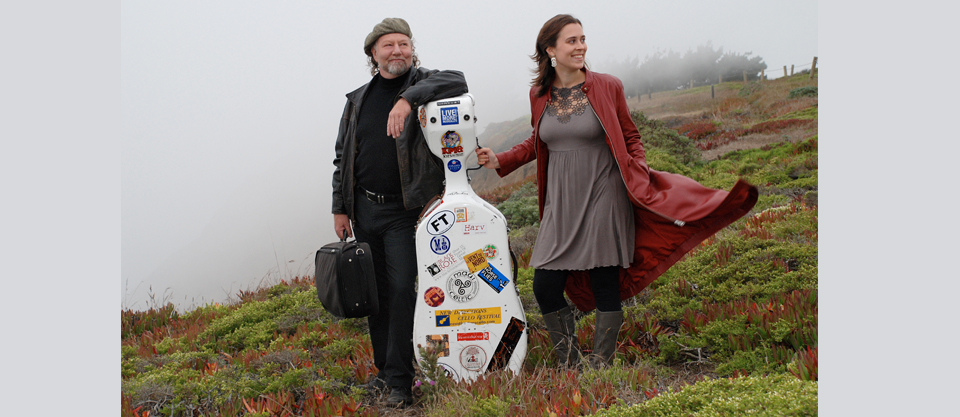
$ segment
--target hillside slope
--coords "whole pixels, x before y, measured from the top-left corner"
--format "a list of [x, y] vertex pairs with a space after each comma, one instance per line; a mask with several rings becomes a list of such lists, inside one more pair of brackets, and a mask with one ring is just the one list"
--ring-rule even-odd
[[[802, 88], [817, 90], [818, 77], [810, 78], [806, 72], [794, 76], [760, 82], [727, 82], [715, 85], [711, 97], [711, 86], [706, 86], [676, 91], [660, 92], [628, 99], [628, 105], [632, 111], [641, 111], [647, 119], [663, 121], [668, 127], [677, 129], [687, 126], [687, 134], [693, 124], [712, 124], [719, 130], [733, 133], [757, 123], [777, 119], [794, 112], [814, 107], [812, 119], [816, 119], [817, 96], [789, 97], [791, 91]], [[783, 141], [795, 142], [816, 134], [815, 122], [812, 126], [791, 126], [771, 132], [745, 132], [721, 144], [712, 145], [703, 139], [698, 146], [701, 161], [712, 160], [730, 151], [752, 149]], [[526, 115], [514, 120], [490, 124], [479, 138], [481, 146], [489, 147], [496, 152], [504, 151], [528, 138], [532, 131], [529, 121], [530, 116]], [[471, 185], [479, 192], [488, 192], [497, 187], [513, 184], [535, 174], [535, 161], [502, 179], [490, 170], [471, 171]]]
[[[495, 152], [502, 152], [520, 143], [531, 135], [532, 131], [529, 114], [513, 120], [490, 124], [479, 137], [481, 147], [490, 147]], [[536, 162], [532, 162], [503, 178], [499, 177], [495, 171], [486, 169], [470, 171], [471, 184], [477, 192], [488, 191], [500, 186], [512, 184], [522, 180], [530, 175], [534, 175], [536, 171]]]
[[[757, 186], [760, 194], [754, 210], [701, 243], [638, 295], [623, 302], [624, 319], [612, 368], [559, 369], [541, 313], [533, 295], [533, 269], [522, 267], [525, 256], [516, 239], [537, 236], [536, 189], [530, 182], [497, 188], [489, 194], [507, 196], [496, 203], [512, 226], [510, 250], [517, 253], [521, 267], [515, 279], [527, 321], [528, 349], [521, 373], [491, 372], [471, 383], [451, 381], [435, 360], [442, 352], [423, 350], [414, 390], [417, 402], [406, 410], [385, 406], [383, 396], [362, 387], [376, 371], [365, 319], [336, 319], [317, 300], [313, 277], [293, 277], [250, 291], [240, 291], [230, 305], [209, 304], [180, 314], [171, 303], [144, 311], [121, 310], [121, 404], [123, 416], [273, 415], [414, 416], [488, 416], [601, 415], [605, 416], [770, 415], [816, 416], [818, 399], [818, 153], [816, 80], [795, 78], [776, 83], [729, 85], [724, 97], [710, 98], [708, 89], [666, 93], [649, 111], [662, 119], [652, 119], [637, 111], [633, 116], [645, 138], [648, 162], [653, 169], [682, 173], [710, 188], [729, 189], [739, 178]], [[575, 311], [579, 347], [584, 359], [593, 351], [594, 312]], [[504, 149], [521, 137], [521, 119], [490, 129], [490, 145]], [[727, 152], [705, 161], [701, 153], [750, 140], [768, 143], [752, 149]]]

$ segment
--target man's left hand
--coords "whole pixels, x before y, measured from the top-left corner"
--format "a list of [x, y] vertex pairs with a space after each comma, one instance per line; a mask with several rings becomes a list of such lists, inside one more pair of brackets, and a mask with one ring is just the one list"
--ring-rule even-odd
[[387, 127], [387, 134], [395, 139], [399, 137], [403, 130], [405, 121], [408, 115], [411, 113], [412, 109], [410, 104], [406, 99], [401, 97], [397, 102], [389, 113]]

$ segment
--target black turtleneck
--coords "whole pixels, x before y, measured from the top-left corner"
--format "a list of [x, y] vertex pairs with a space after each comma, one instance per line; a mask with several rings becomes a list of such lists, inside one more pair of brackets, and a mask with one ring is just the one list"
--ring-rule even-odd
[[356, 132], [358, 149], [355, 166], [355, 177], [358, 184], [367, 190], [382, 194], [401, 194], [401, 188], [397, 150], [395, 140], [387, 134], [387, 124], [389, 112], [393, 107], [406, 78], [406, 74], [390, 79], [386, 79], [377, 74], [370, 83], [366, 96], [360, 108]]

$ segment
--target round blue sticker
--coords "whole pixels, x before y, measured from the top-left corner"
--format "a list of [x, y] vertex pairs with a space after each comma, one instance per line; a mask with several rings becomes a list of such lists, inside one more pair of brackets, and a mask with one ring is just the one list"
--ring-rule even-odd
[[461, 164], [459, 160], [455, 159], [448, 162], [448, 169], [452, 172], [458, 172], [461, 168]]
[[431, 249], [434, 253], [438, 255], [442, 255], [448, 252], [450, 248], [450, 242], [448, 238], [442, 235], [432, 237], [430, 244]]

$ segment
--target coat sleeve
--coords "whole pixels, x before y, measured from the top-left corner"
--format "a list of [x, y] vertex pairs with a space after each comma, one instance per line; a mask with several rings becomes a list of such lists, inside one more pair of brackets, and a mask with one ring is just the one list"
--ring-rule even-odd
[[530, 92], [531, 114], [531, 124], [533, 131], [530, 137], [519, 144], [506, 151], [495, 154], [500, 164], [500, 168], [496, 170], [500, 177], [504, 177], [527, 163], [536, 159], [536, 124], [537, 122], [534, 109], [535, 97], [535, 90], [532, 88]]
[[446, 70], [442, 71], [417, 68], [421, 73], [420, 78], [417, 82], [401, 92], [400, 96], [406, 99], [414, 110], [420, 106], [434, 100], [458, 96], [468, 92], [468, 87], [462, 72], [454, 70]]
[[536, 158], [535, 141], [534, 133], [529, 138], [508, 150], [497, 154], [497, 158], [500, 164], [500, 168], [496, 169], [499, 176], [502, 177], [509, 175], [510, 173]]
[[614, 90], [617, 115], [624, 139], [628, 154], [639, 164], [645, 168], [648, 169], [645, 159], [645, 152], [641, 140], [641, 136], [630, 114], [629, 108], [626, 102], [622, 82], [618, 79], [616, 79], [617, 84]]
[[342, 172], [341, 170], [344, 144], [349, 122], [349, 116], [352, 106], [351, 102], [347, 100], [339, 126], [338, 134], [335, 146], [335, 157], [333, 161], [335, 168], [332, 178], [332, 186], [333, 190], [332, 199], [332, 214], [345, 214], [347, 213], [343, 197], [342, 186]]

